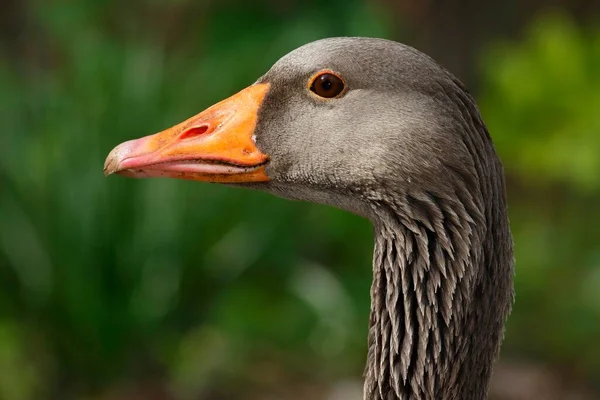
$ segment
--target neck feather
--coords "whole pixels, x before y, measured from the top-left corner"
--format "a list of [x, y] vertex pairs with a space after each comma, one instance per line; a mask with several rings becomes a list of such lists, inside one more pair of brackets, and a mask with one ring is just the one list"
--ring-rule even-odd
[[364, 396], [369, 400], [426, 399], [438, 398], [443, 393], [445, 399], [486, 399], [493, 362], [498, 353], [503, 334], [503, 327], [512, 303], [512, 247], [502, 194], [502, 204], [491, 212], [467, 192], [458, 190], [450, 197], [429, 193], [395, 196], [393, 202], [379, 203], [376, 213], [371, 314], [369, 332], [369, 350], [365, 378]]

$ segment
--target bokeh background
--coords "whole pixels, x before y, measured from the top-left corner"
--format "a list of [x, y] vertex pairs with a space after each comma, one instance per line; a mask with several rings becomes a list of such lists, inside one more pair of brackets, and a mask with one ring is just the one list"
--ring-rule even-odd
[[600, 1], [356, 0], [158, 1], [152, 0], [112, 1], [2, 0], [0, 10], [0, 399], [13, 400], [155, 400], [288, 399], [359, 400], [365, 355], [371, 272], [372, 231], [367, 220], [324, 206], [286, 201], [258, 192], [183, 181], [103, 178], [102, 167], [105, 156], [119, 142], [162, 130], [252, 83], [285, 53], [309, 41], [328, 36], [353, 35], [386, 37], [404, 42], [428, 53], [461, 78], [476, 96], [506, 168], [511, 221], [516, 245], [516, 300], [492, 387], [492, 399], [600, 399]]

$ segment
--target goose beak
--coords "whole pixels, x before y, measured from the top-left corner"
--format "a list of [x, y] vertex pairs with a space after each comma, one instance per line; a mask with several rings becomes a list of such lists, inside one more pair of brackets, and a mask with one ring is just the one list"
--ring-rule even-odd
[[169, 177], [211, 182], [233, 183], [269, 181], [265, 169], [268, 162], [268, 156], [262, 153], [255, 144], [254, 135], [258, 113], [264, 98], [269, 89], [269, 84], [255, 84], [177, 125], [156, 134], [125, 142], [114, 148], [107, 157], [104, 167], [104, 172], [107, 176], [114, 173], [136, 178], [155, 177]]

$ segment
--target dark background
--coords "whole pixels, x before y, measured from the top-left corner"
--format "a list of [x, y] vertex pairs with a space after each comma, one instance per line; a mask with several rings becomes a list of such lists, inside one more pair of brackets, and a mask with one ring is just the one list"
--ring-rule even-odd
[[598, 1], [344, 0], [177, 1], [4, 0], [0, 5], [0, 399], [147, 400], [287, 399], [360, 400], [362, 369], [365, 361], [373, 232], [367, 220], [328, 207], [282, 200], [262, 193], [186, 181], [103, 178], [102, 161], [113, 146], [125, 140], [160, 131], [251, 84], [281, 56], [304, 43], [327, 36], [354, 35], [384, 37], [402, 41], [430, 54], [464, 81], [475, 95], [506, 168], [511, 221], [516, 247], [516, 300], [492, 387], [492, 399], [600, 399], [600, 22]]

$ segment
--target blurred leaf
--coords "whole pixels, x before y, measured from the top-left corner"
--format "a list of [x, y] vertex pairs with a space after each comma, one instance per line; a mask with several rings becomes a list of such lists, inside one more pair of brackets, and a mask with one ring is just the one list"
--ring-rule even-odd
[[587, 34], [579, 30], [573, 21], [562, 14], [546, 14], [534, 23], [524, 41], [517, 45], [506, 44], [492, 46], [484, 60], [484, 82], [481, 99], [482, 112], [494, 136], [495, 142], [509, 169], [532, 181], [559, 181], [576, 185], [580, 189], [586, 190], [597, 189], [600, 185], [600, 132], [600, 118], [597, 111], [600, 107], [600, 48], [597, 44], [600, 40], [600, 30], [594, 30]]

